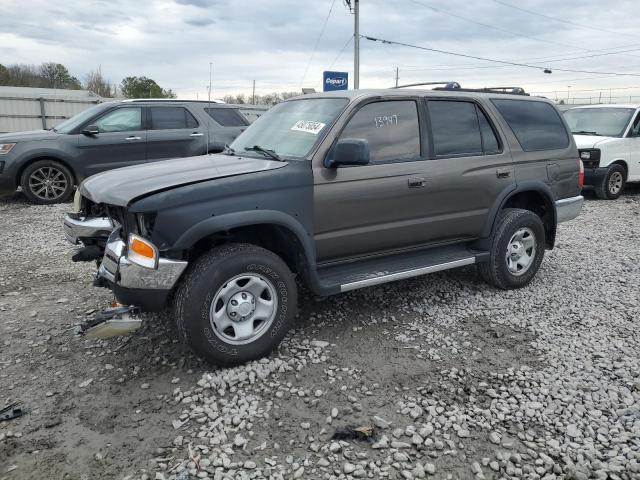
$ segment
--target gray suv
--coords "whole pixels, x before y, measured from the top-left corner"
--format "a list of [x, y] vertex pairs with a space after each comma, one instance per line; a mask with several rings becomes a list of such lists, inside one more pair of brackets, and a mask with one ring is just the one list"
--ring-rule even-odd
[[102, 173], [85, 180], [76, 195], [74, 211], [65, 218], [64, 227], [68, 240], [81, 246], [73, 259], [97, 261], [96, 285], [110, 288], [123, 307], [107, 311], [87, 327], [87, 331], [122, 322], [126, 331], [137, 311], [172, 308], [181, 334], [197, 352], [218, 365], [232, 365], [264, 356], [277, 346], [295, 319], [298, 286], [303, 285], [320, 297], [448, 269], [476, 264], [483, 280], [501, 289], [522, 288], [534, 279], [546, 250], [554, 247], [557, 224], [575, 218], [581, 210], [583, 171], [573, 139], [556, 107], [543, 98], [459, 90], [360, 90], [303, 96], [281, 103], [259, 118], [221, 154], [166, 161]]
[[64, 202], [72, 196], [74, 187], [93, 174], [116, 168], [147, 163], [162, 159], [193, 156], [222, 151], [225, 145], [230, 143], [250, 124], [235, 106], [216, 103], [170, 100], [125, 100], [103, 103], [88, 109], [47, 131], [18, 132], [0, 135], [0, 191], [14, 192], [19, 185], [30, 201], [41, 204]]

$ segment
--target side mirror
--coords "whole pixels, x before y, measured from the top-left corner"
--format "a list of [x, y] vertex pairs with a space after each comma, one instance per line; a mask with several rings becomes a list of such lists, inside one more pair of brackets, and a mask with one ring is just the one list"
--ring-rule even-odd
[[97, 125], [87, 125], [81, 132], [82, 134], [89, 135], [96, 135], [100, 132]]
[[370, 163], [370, 152], [368, 140], [363, 139], [342, 139], [337, 142], [333, 150], [325, 161], [325, 167], [330, 168], [345, 165], [366, 165]]

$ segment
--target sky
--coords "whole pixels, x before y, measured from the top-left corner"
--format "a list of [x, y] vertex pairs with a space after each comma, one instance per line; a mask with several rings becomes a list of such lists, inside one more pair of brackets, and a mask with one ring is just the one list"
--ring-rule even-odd
[[[35, 64], [52, 61], [65, 64], [81, 80], [98, 65], [113, 84], [130, 75], [147, 76], [178, 93], [179, 98], [206, 98], [211, 64], [213, 98], [240, 93], [250, 94], [254, 79], [258, 95], [278, 91], [298, 91], [303, 87], [322, 89], [322, 70], [348, 71], [351, 88], [353, 75], [353, 16], [342, 0], [63, 0], [0, 0], [0, 64]], [[424, 47], [497, 60], [528, 64], [537, 68], [506, 65], [401, 46], [361, 40], [360, 88], [384, 88], [394, 86], [397, 67], [400, 84], [431, 81], [458, 81], [463, 87], [518, 86], [550, 98], [585, 103], [599, 99], [618, 101], [640, 100], [640, 32], [636, 0], [438, 0], [360, 0], [360, 34]], [[557, 69], [590, 71], [595, 73], [564, 72]], [[626, 74], [616, 76], [599, 72]]]

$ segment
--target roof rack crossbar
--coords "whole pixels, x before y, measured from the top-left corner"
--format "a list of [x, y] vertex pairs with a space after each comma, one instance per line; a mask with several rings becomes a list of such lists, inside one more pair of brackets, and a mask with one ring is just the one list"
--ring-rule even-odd
[[454, 81], [442, 81], [438, 82], [425, 82], [408, 84], [391, 87], [391, 89], [397, 89], [410, 87], [417, 86], [440, 85], [444, 85], [444, 88], [451, 89], [457, 89], [461, 88], [459, 83]]

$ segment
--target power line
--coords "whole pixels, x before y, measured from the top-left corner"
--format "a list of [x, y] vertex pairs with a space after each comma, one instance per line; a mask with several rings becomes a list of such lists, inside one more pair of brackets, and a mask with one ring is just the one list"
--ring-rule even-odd
[[333, 61], [328, 68], [328, 70], [332, 70], [331, 69], [339, 59], [350, 44], [353, 40], [353, 35], [349, 37], [347, 41], [341, 49], [336, 57]]
[[595, 27], [551, 16], [543, 14], [513, 5], [509, 3], [499, 0], [493, 0], [494, 2], [507, 7], [528, 13], [529, 14], [559, 22], [575, 26], [592, 30], [604, 32], [616, 35], [623, 35], [637, 38], [637, 35], [627, 34], [598, 27]]
[[[622, 51], [602, 53], [575, 57], [555, 59], [542, 59], [546, 64], [581, 59], [598, 57], [602, 56], [613, 55], [627, 52], [640, 51], [640, 47], [635, 49], [626, 50]], [[457, 70], [471, 70], [493, 68], [502, 68], [508, 65], [499, 66], [491, 65], [484, 65], [482, 66], [462, 67], [450, 66], [447, 68], [441, 68], [423, 67], [416, 69], [412, 71], [428, 70], [432, 71]], [[408, 69], [411, 71], [413, 69]]]
[[549, 41], [535, 37], [515, 32], [491, 25], [480, 22], [430, 5], [421, 2], [416, 0], [409, 0], [413, 3], [429, 9], [438, 13], [446, 15], [490, 29], [501, 32], [514, 36], [524, 38], [549, 44], [562, 46], [580, 50], [589, 50], [578, 46]]
[[[546, 70], [546, 67], [533, 65], [522, 63], [493, 59], [466, 54], [419, 46], [405, 43], [382, 39], [365, 35], [361, 37], [371, 41], [402, 46], [439, 53], [455, 56], [485, 61], [507, 65], [516, 66], [541, 70]], [[568, 69], [554, 68], [554, 70], [566, 72], [610, 75], [621, 76], [629, 76], [640, 77], [640, 73], [631, 73], [609, 72]]]
[[[575, 92], [595, 92], [615, 90], [627, 90], [640, 89], [640, 86], [629, 86], [625, 87], [614, 87], [608, 88], [586, 89], [571, 89], [572, 93]], [[530, 93], [543, 94], [555, 93], [559, 91], [558, 90], [552, 91], [536, 91]]]
[[320, 32], [317, 38], [311, 55], [305, 69], [302, 79], [300, 83], [300, 87], [301, 89], [305, 79], [309, 68], [312, 62], [316, 52], [317, 48], [326, 28], [334, 6], [336, 0], [332, 0], [328, 13], [325, 19]]

